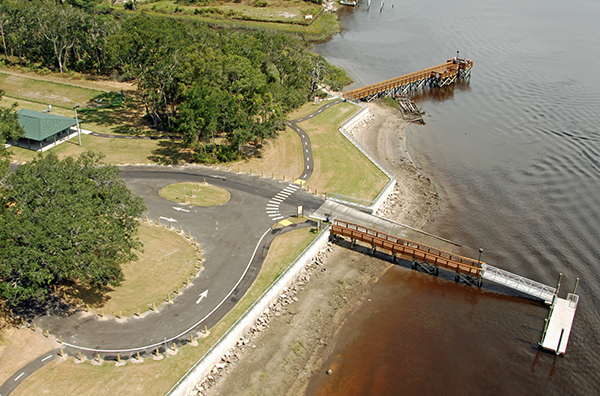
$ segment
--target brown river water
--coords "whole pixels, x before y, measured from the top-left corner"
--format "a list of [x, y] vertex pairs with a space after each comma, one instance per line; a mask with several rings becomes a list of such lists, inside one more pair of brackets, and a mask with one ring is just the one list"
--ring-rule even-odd
[[475, 61], [471, 81], [445, 90], [419, 94], [415, 99], [425, 113], [426, 126], [410, 126], [409, 143], [412, 157], [437, 186], [443, 204], [425, 230], [463, 244], [462, 253], [476, 258], [478, 248], [484, 248], [483, 261], [555, 287], [559, 271], [564, 273], [561, 297], [573, 289], [576, 276], [581, 278], [578, 293], [581, 298], [566, 356], [557, 357], [537, 349], [547, 309], [543, 304], [498, 291], [488, 284], [479, 289], [395, 266], [381, 279], [368, 303], [358, 310], [341, 330], [334, 350], [322, 366], [334, 368], [333, 376], [315, 375], [309, 387], [308, 395], [600, 395], [600, 44], [600, 2], [585, 0], [495, 0], [387, 0], [381, 13], [379, 0], [372, 0], [370, 11], [365, 0], [356, 7], [340, 11], [344, 32], [315, 50], [350, 73], [356, 81], [353, 87], [370, 84], [442, 63], [457, 54]]

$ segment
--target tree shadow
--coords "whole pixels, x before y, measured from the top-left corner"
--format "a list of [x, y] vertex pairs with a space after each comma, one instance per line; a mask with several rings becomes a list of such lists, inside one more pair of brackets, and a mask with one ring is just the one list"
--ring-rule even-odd
[[181, 164], [187, 162], [193, 162], [193, 150], [189, 148], [184, 147], [182, 141], [164, 140], [158, 141], [158, 148], [154, 149], [151, 156], [147, 156], [149, 160], [163, 165], [172, 165]]
[[[123, 97], [122, 104], [120, 101], [121, 92], [108, 92], [91, 99], [85, 109], [80, 109], [81, 121], [85, 123], [94, 123], [100, 126], [111, 127], [113, 132], [123, 134], [137, 136], [142, 134], [150, 136], [159, 134], [159, 132], [148, 128], [141, 109], [143, 106], [141, 102], [132, 91], [127, 91]], [[105, 101], [105, 105], [101, 104]]]

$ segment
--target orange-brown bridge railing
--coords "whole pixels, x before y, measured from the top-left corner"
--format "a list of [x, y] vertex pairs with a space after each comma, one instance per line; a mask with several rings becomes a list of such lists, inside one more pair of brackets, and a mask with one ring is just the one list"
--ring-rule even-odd
[[376, 98], [393, 95], [405, 95], [411, 90], [417, 90], [424, 86], [437, 87], [442, 87], [452, 84], [458, 79], [470, 77], [473, 61], [465, 59], [454, 58], [448, 60], [446, 63], [408, 74], [392, 79], [357, 89], [344, 93], [343, 98], [354, 101], [361, 100], [371, 101]]

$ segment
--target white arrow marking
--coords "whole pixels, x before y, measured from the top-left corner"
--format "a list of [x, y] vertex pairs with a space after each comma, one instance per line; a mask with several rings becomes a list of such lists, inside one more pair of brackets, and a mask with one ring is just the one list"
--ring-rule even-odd
[[178, 211], [189, 212], [191, 211], [189, 210], [178, 207], [174, 207], [172, 208]]
[[200, 294], [199, 298], [196, 302], [196, 304], [199, 304], [202, 300], [203, 299], [207, 297], [208, 293], [208, 288], [207, 290]]
[[160, 216], [160, 218], [170, 222], [177, 222], [177, 220], [170, 218], [168, 218]]

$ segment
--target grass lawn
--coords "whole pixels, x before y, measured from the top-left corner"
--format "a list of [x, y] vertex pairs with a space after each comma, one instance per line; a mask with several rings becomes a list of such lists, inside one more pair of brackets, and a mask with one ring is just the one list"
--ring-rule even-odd
[[176, 203], [185, 203], [196, 206], [216, 206], [228, 202], [230, 198], [229, 192], [225, 189], [209, 185], [203, 185], [199, 183], [177, 183], [166, 186], [159, 191], [159, 195]]
[[[124, 164], [155, 163], [157, 158], [160, 162], [161, 155], [152, 155], [161, 149], [161, 140], [139, 139], [127, 139], [107, 138], [97, 137], [89, 135], [81, 135], [82, 146], [78, 146], [78, 140], [76, 136], [69, 140], [49, 150], [54, 152], [61, 158], [69, 156], [76, 157], [84, 151], [89, 150], [105, 154], [104, 162], [110, 164]], [[18, 162], [29, 161], [39, 153], [27, 149], [15, 147], [10, 148], [13, 154], [13, 160]]]
[[104, 93], [103, 91], [99, 90], [64, 84], [27, 77], [23, 75], [13, 75], [0, 72], [0, 89], [5, 90], [5, 96], [9, 98], [24, 100], [44, 105], [45, 109], [48, 105], [70, 109], [69, 117], [74, 117], [72, 108], [76, 105], [85, 106], [91, 99]]
[[75, 359], [69, 358], [65, 361], [56, 360], [34, 373], [15, 389], [11, 395], [30, 395], [34, 394], [57, 395], [78, 394], [82, 395], [111, 394], [158, 395], [163, 396], [179, 379], [227, 330], [250, 306], [316, 236], [316, 231], [308, 229], [301, 229], [286, 234], [275, 239], [259, 274], [252, 286], [232, 311], [212, 329], [208, 337], [198, 340], [199, 347], [188, 346], [180, 348], [178, 354], [156, 362], [148, 357], [143, 364], [128, 364], [122, 367], [117, 367], [111, 362], [106, 362], [101, 366], [94, 366], [89, 363], [75, 364]]
[[266, 142], [266, 146], [260, 156], [246, 161], [242, 161], [227, 165], [230, 170], [261, 175], [265, 177], [273, 177], [280, 179], [285, 175], [287, 180], [299, 178], [303, 169], [303, 160], [301, 142], [300, 138], [295, 131], [286, 127], [285, 131], [281, 132], [276, 139]]
[[[340, 24], [336, 14], [322, 13], [311, 25], [303, 25], [286, 23], [268, 22], [234, 19], [228, 18], [223, 20], [222, 16], [216, 17], [208, 15], [191, 15], [180, 13], [172, 13], [166, 14], [149, 10], [145, 11], [146, 14], [150, 15], [181, 19], [189, 19], [205, 23], [210, 26], [216, 28], [251, 30], [259, 30], [297, 34], [301, 36], [306, 40], [312, 42], [327, 40], [340, 31]], [[127, 14], [136, 12], [119, 10], [118, 13]], [[115, 9], [118, 9], [119, 5], [115, 5]]]
[[178, 287], [183, 288], [188, 278], [192, 278], [195, 273], [195, 268], [199, 266], [199, 255], [195, 247], [180, 234], [156, 225], [141, 223], [139, 228], [138, 235], [144, 246], [142, 252], [138, 252], [138, 260], [122, 266], [125, 279], [120, 286], [115, 288], [107, 287], [101, 289], [102, 295], [94, 289], [64, 286], [60, 288], [77, 304], [88, 304], [91, 312], [99, 314], [103, 311], [104, 315], [116, 316], [132, 316], [137, 313], [143, 313], [153, 308], [153, 302], [156, 307], [167, 301], [167, 295], [174, 296]]
[[373, 200], [383, 188], [390, 179], [373, 164], [351, 143], [337, 130], [343, 121], [360, 109], [351, 103], [341, 103], [331, 107], [317, 116], [298, 125], [307, 132], [311, 140], [315, 164], [315, 170], [308, 183], [312, 191], [316, 189], [320, 192], [332, 192], [357, 198], [369, 200]]
[[305, 19], [306, 14], [315, 16], [320, 12], [322, 7], [314, 4], [298, 0], [288, 1], [268, 1], [266, 7], [255, 7], [253, 1], [241, 1], [237, 3], [232, 2], [224, 4], [218, 2], [214, 4], [206, 6], [199, 4], [175, 4], [175, 1], [165, 0], [149, 3], [140, 3], [139, 9], [142, 10], [162, 13], [170, 15], [189, 15], [208, 16], [214, 18], [225, 19], [230, 18], [235, 19], [252, 20], [283, 23], [306, 24], [311, 21]]

